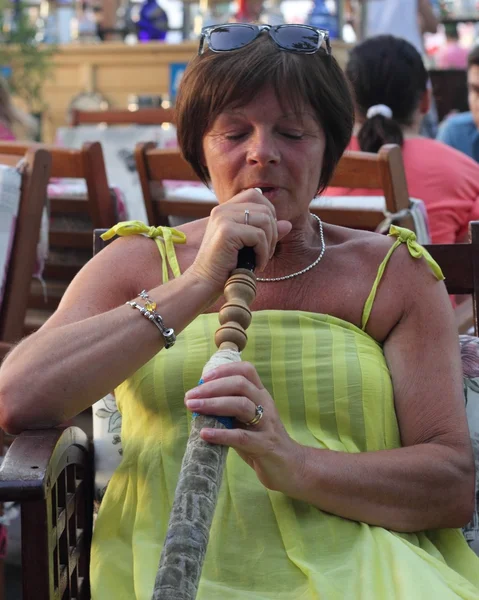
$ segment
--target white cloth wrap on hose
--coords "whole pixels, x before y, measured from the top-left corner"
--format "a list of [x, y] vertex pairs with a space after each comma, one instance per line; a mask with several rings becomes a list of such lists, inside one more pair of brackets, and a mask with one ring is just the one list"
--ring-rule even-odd
[[206, 373], [224, 364], [241, 361], [241, 355], [239, 351], [230, 349], [220, 349], [211, 357], [203, 368], [201, 380], [203, 380]]

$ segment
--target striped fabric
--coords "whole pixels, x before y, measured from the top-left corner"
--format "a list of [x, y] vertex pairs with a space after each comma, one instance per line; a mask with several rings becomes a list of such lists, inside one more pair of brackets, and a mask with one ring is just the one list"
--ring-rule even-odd
[[[477, 599], [479, 595], [479, 561], [457, 529], [404, 535], [337, 517], [263, 487], [256, 476], [234, 451], [229, 452], [197, 600], [362, 600]], [[215, 350], [214, 333], [218, 325], [217, 314], [201, 315], [185, 329], [171, 350], [159, 353], [115, 390], [122, 419], [123, 460], [110, 482], [97, 519], [92, 550], [92, 600], [150, 600], [191, 418], [183, 403], [184, 393], [196, 385], [203, 366]], [[243, 359], [252, 362], [276, 403], [283, 422], [290, 435], [302, 445], [345, 452], [373, 451], [400, 447], [400, 438], [394, 408], [392, 384], [381, 346], [357, 326], [330, 316], [298, 311], [255, 311]]]

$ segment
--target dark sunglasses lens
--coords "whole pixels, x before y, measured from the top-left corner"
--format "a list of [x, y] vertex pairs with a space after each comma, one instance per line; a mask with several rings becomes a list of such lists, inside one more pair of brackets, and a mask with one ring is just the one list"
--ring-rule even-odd
[[283, 48], [300, 52], [307, 52], [317, 50], [319, 46], [319, 33], [311, 29], [292, 25], [288, 25], [275, 30], [274, 37], [278, 44]]
[[218, 51], [227, 51], [241, 48], [254, 40], [256, 33], [253, 28], [242, 26], [238, 27], [232, 26], [223, 26], [215, 28], [210, 34], [209, 44], [212, 49]]

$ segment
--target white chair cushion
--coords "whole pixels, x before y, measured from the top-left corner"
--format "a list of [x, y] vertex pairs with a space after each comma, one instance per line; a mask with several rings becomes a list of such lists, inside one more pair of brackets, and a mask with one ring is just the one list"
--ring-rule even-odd
[[4, 165], [0, 165], [0, 309], [2, 304], [4, 289], [12, 247], [14, 239], [21, 194], [21, 176], [19, 172], [16, 168]]

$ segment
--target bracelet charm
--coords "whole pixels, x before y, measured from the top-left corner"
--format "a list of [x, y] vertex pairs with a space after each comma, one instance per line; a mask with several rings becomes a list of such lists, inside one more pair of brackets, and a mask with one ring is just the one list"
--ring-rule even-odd
[[164, 340], [165, 348], [167, 349], [173, 346], [176, 340], [176, 336], [173, 328], [165, 328], [162, 316], [155, 311], [157, 306], [156, 302], [152, 301], [146, 291], [147, 290], [142, 290], [139, 295], [145, 302], [144, 307], [135, 301], [131, 301], [125, 302], [133, 308], [139, 310], [141, 314], [155, 325], [160, 332]]

